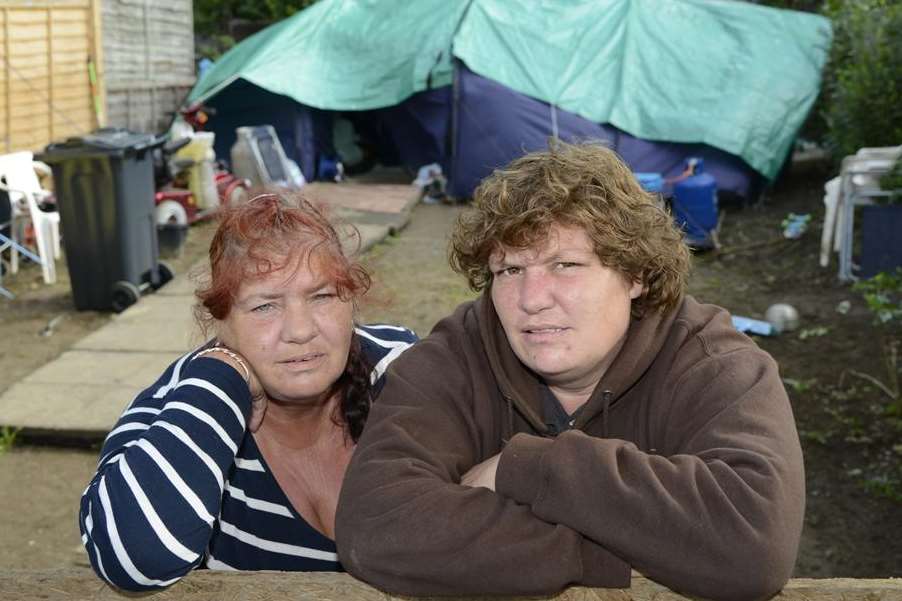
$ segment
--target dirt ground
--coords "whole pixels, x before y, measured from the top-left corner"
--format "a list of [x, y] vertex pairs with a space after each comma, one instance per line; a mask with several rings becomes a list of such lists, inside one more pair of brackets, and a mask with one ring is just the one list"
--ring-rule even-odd
[[[902, 507], [900, 496], [902, 436], [879, 411], [884, 401], [879, 390], [849, 375], [852, 368], [880, 377], [880, 347], [861, 295], [836, 282], [835, 261], [824, 271], [817, 264], [822, 208], [822, 185], [830, 172], [810, 168], [793, 170], [760, 204], [747, 207], [726, 206], [721, 233], [722, 252], [697, 255], [690, 288], [695, 297], [727, 307], [735, 314], [762, 319], [768, 305], [785, 301], [798, 308], [802, 322], [798, 331], [755, 340], [777, 358], [792, 401], [806, 457], [808, 501], [803, 539], [795, 575], [801, 577], [902, 577]], [[96, 449], [57, 448], [21, 440], [0, 456], [0, 568], [43, 568], [87, 565], [77, 532], [76, 511], [79, 497], [94, 468]], [[422, 204], [415, 209], [410, 226], [399, 235], [376, 247], [367, 257], [377, 283], [362, 311], [364, 320], [402, 323], [425, 335], [435, 321], [472, 294], [446, 266], [444, 241], [459, 207]], [[0, 392], [107, 321], [108, 315], [73, 311], [65, 274], [56, 286], [43, 286], [36, 271], [3, 281], [19, 295], [15, 301], [0, 300]], [[212, 231], [209, 226], [193, 227], [181, 258], [169, 261], [180, 272], [202, 256]], [[813, 214], [812, 228], [799, 240], [782, 240], [780, 223], [789, 212]], [[877, 495], [875, 483], [896, 483], [895, 499]], [[844, 315], [836, 310], [843, 300], [851, 306]], [[53, 320], [52, 335], [41, 335]]]

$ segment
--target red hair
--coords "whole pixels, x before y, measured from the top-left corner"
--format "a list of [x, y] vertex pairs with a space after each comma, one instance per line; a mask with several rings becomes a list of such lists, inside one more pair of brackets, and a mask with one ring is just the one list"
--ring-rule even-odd
[[[317, 266], [326, 281], [333, 282], [342, 300], [355, 299], [366, 293], [371, 283], [370, 276], [362, 266], [344, 253], [338, 232], [321, 210], [302, 197], [290, 198], [275, 194], [263, 194], [241, 204], [221, 208], [219, 226], [211, 242], [209, 253], [210, 269], [208, 282], [195, 291], [198, 302], [196, 314], [201, 325], [209, 325], [210, 319], [223, 320], [229, 315], [242, 283], [295, 265], [299, 258], [307, 256], [307, 264]], [[358, 240], [360, 235], [352, 229]]]

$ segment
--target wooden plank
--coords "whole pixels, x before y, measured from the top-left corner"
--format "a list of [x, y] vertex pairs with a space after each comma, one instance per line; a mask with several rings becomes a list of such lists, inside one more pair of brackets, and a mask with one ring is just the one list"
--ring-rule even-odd
[[55, 49], [64, 52], [79, 53], [84, 57], [86, 57], [89, 51], [90, 43], [86, 38], [75, 38], [65, 37], [65, 38], [58, 39], [54, 45]]
[[[196, 570], [171, 587], [154, 593], [154, 601], [209, 601], [213, 599], [278, 599], [284, 601], [306, 601], [314, 599], [361, 601], [395, 601], [417, 599], [384, 593], [346, 574], [307, 572], [223, 572]], [[100, 601], [122, 600], [122, 594], [103, 584], [89, 568], [62, 568], [46, 570], [5, 570], [0, 576], [0, 588], [8, 599], [31, 601], [55, 596]], [[902, 580], [810, 579], [793, 579], [772, 601], [898, 601], [902, 595]], [[556, 594], [533, 597], [506, 597], [507, 601], [523, 601], [540, 598], [546, 601], [686, 601], [690, 599], [637, 575], [628, 589], [598, 589], [571, 587]], [[498, 597], [482, 596], [460, 597], [446, 596], [443, 601], [497, 601]]]
[[[46, 11], [47, 15], [45, 29], [48, 43], [47, 54], [47, 60], [50, 67], [49, 82], [49, 88], [47, 96], [48, 110], [54, 111], [54, 70], [53, 65], [54, 43], [53, 12], [52, 8]], [[54, 136], [53, 121], [51, 116], [48, 126], [48, 140], [52, 140]]]
[[[17, 93], [27, 94], [28, 92], [35, 93], [45, 93], [49, 88], [49, 78], [48, 74], [49, 70], [46, 64], [39, 69], [37, 68], [27, 71], [33, 76], [27, 77], [22, 77], [22, 70], [14, 71], [11, 83], [14, 87], [16, 92], [15, 96], [20, 95]], [[39, 75], [38, 71], [43, 71]], [[14, 97], [13, 102], [17, 102]]]
[[91, 98], [89, 86], [85, 85], [57, 89], [56, 100], [61, 103], [64, 101], [76, 99], [86, 100]]
[[84, 66], [77, 71], [68, 71], [54, 70], [53, 87], [56, 89], [78, 87], [89, 89], [89, 80], [87, 70]]
[[56, 12], [53, 11], [54, 16], [53, 18], [55, 35], [62, 38], [79, 38], [83, 39], [88, 33], [88, 27], [83, 14], [81, 20], [76, 21], [72, 20], [65, 21], [56, 18]]
[[54, 119], [58, 115], [63, 121], [72, 114], [84, 110], [93, 110], [91, 97], [87, 95], [80, 98], [72, 98], [57, 100], [54, 106]]
[[8, 138], [11, 148], [15, 150], [29, 149], [32, 150], [38, 149], [46, 145], [48, 137], [45, 130], [32, 129], [22, 132], [9, 132]]
[[54, 134], [53, 141], [60, 141], [72, 136], [83, 135], [96, 129], [93, 109], [86, 109], [66, 120], [54, 120]]
[[27, 103], [14, 103], [8, 108], [9, 112], [13, 119], [9, 129], [12, 131], [18, 131], [30, 127], [30, 120], [49, 115], [49, 109], [46, 102], [41, 102], [39, 98], [35, 101]]
[[53, 61], [54, 71], [58, 73], [71, 73], [75, 72], [84, 73], [87, 78], [87, 65], [86, 54], [78, 53], [61, 52], [55, 49], [53, 56]]
[[46, 53], [37, 53], [32, 55], [18, 56], [14, 55], [9, 57], [7, 63], [10, 73], [9, 72], [10, 81], [27, 81], [33, 77], [46, 76], [48, 68], [46, 56]]
[[[83, 25], [87, 26], [89, 18], [90, 7], [85, 2], [85, 7], [76, 9], [55, 7], [53, 11], [54, 15], [54, 21], [60, 24], [64, 23], [68, 25]], [[84, 30], [87, 32], [87, 28]]]
[[[94, 128], [94, 121], [93, 108], [89, 102], [85, 101], [81, 105], [61, 111], [56, 111], [52, 116], [52, 120], [55, 130], [61, 130], [73, 124], [78, 127], [90, 130]], [[62, 135], [57, 132], [57, 136]]]
[[13, 8], [19, 10], [25, 10], [42, 11], [50, 8], [67, 7], [75, 8], [78, 7], [85, 7], [89, 6], [90, 0], [0, 0], [0, 6], [7, 8]]
[[93, 109], [90, 102], [84, 102], [79, 106], [67, 109], [61, 112], [55, 112], [52, 118], [55, 129], [60, 128], [73, 122], [78, 124], [82, 124], [86, 127], [93, 128], [94, 115], [93, 114]]
[[[9, 9], [5, 7], [2, 11], [3, 15], [4, 41], [4, 56], [10, 57], [9, 26]], [[5, 125], [4, 130], [9, 133], [12, 117], [9, 111], [9, 106], [11, 105], [12, 93], [12, 83], [6, 88], [5, 103]], [[7, 153], [12, 150], [12, 141], [8, 133], [4, 138]], [[11, 71], [11, 65], [6, 65], [4, 71]]]
[[36, 10], [30, 10], [18, 8], [14, 8], [9, 11], [8, 18], [10, 24], [16, 28], [22, 27], [31, 24], [42, 24], [45, 17], [46, 9]]
[[35, 22], [23, 24], [17, 24], [10, 30], [9, 35], [10, 39], [17, 43], [36, 40], [41, 40], [45, 39], [46, 33], [46, 20], [43, 22]]
[[46, 52], [47, 44], [47, 39], [37, 39], [35, 40], [31, 40], [19, 42], [11, 41], [10, 52], [9, 56], [11, 60], [20, 57], [28, 57], [34, 55], [42, 55]]
[[164, 127], [185, 96], [183, 89], [189, 88], [195, 83], [192, 6], [190, 0], [133, 0], [127, 4], [123, 2], [108, 2], [103, 5], [104, 31], [104, 51], [106, 55], [108, 102], [110, 124], [153, 130]]
[[106, 113], [108, 109], [106, 91], [107, 80], [105, 59], [102, 36], [102, 0], [90, 0], [91, 12], [91, 34], [89, 38], [93, 65], [95, 70], [95, 85], [92, 91], [92, 102], [94, 106], [95, 122], [98, 127], [103, 127], [108, 123]]
[[27, 61], [10, 61], [8, 71], [9, 83], [17, 89], [27, 90], [37, 86], [43, 86], [42, 80], [47, 79], [49, 72], [49, 66], [46, 61], [46, 56], [36, 57]]
[[12, 55], [8, 56], [6, 63], [11, 67], [11, 79], [28, 79], [35, 75], [35, 70], [41, 70], [41, 74], [46, 74], [47, 64], [46, 45], [42, 52], [26, 54], [16, 54], [14, 50]]
[[30, 136], [34, 136], [38, 143], [44, 144], [50, 139], [48, 134], [51, 118], [47, 115], [33, 115], [28, 117], [26, 122], [21, 125], [15, 125], [10, 131], [10, 135], [14, 138], [24, 139]]

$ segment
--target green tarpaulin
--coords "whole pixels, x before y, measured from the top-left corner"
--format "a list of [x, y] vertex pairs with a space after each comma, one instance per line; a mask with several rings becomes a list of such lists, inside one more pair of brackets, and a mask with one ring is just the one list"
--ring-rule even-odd
[[734, 0], [325, 0], [245, 40], [220, 59], [194, 87], [190, 100], [206, 99], [239, 77], [312, 107], [336, 110], [362, 110], [394, 105], [416, 92], [452, 82], [452, 56], [462, 60], [473, 72], [598, 123], [609, 123], [641, 139], [705, 143], [738, 156], [769, 179], [775, 177], [798, 129], [816, 99], [831, 40], [830, 21], [820, 16], [768, 8]]

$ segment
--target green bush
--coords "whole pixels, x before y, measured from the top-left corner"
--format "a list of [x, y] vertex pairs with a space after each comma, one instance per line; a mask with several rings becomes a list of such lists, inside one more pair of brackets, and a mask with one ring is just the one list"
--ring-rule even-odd
[[873, 322], [877, 329], [881, 340], [884, 366], [886, 371], [883, 381], [867, 374], [851, 371], [855, 375], [864, 378], [874, 384], [890, 398], [890, 403], [886, 406], [887, 414], [902, 420], [902, 380], [899, 375], [902, 370], [902, 358], [899, 353], [902, 349], [902, 268], [897, 268], [895, 273], [881, 272], [869, 279], [860, 281], [854, 285], [853, 289], [861, 293], [873, 317]]
[[863, 147], [899, 145], [902, 141], [902, 0], [827, 0], [823, 12], [833, 20], [834, 40], [824, 84], [827, 143], [833, 155], [838, 159]]
[[821, 93], [800, 133], [802, 137], [825, 144], [837, 162], [862, 147], [898, 145], [902, 142], [902, 36], [902, 0], [760, 0], [758, 4], [779, 8], [819, 13], [831, 19], [834, 33], [829, 62], [825, 69]]
[[195, 29], [196, 33], [214, 37], [228, 34], [229, 22], [234, 19], [239, 19], [260, 22], [275, 22], [287, 17], [313, 4], [317, 0], [194, 0], [194, 9]]

